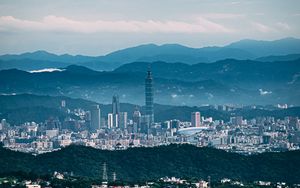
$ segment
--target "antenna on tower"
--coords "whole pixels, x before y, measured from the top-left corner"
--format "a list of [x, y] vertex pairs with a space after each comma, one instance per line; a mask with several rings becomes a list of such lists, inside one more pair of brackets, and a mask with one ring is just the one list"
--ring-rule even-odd
[[108, 180], [107, 169], [106, 162], [103, 163], [103, 169], [102, 167], [103, 171], [102, 176], [102, 180], [103, 182], [107, 182]]
[[150, 78], [152, 77], [151, 68], [151, 64], [149, 62], [147, 70], [147, 77]]
[[113, 175], [113, 181], [114, 183], [117, 179], [116, 172], [113, 172], [112, 177]]

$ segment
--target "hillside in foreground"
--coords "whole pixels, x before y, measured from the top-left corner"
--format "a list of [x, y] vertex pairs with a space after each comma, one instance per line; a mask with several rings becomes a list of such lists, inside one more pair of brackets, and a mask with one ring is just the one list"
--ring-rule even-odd
[[4, 148], [0, 148], [0, 174], [2, 174], [19, 171], [31, 172], [41, 174], [51, 174], [55, 171], [62, 172], [72, 172], [77, 176], [81, 176], [95, 178], [102, 177], [102, 166], [104, 162], [107, 164], [108, 177], [111, 178], [113, 173], [115, 172], [119, 180], [126, 181], [145, 181], [167, 176], [207, 178], [210, 175], [213, 181], [225, 178], [237, 179], [247, 181], [263, 180], [274, 181], [282, 181], [294, 183], [300, 183], [300, 151], [293, 151], [278, 153], [267, 153], [249, 156], [244, 156], [234, 153], [230, 153], [220, 150], [209, 148], [199, 148], [189, 145], [173, 145], [150, 148], [134, 148], [126, 150], [112, 151], [99, 150], [87, 147], [73, 145], [59, 151], [33, 156], [29, 154], [11, 151]]

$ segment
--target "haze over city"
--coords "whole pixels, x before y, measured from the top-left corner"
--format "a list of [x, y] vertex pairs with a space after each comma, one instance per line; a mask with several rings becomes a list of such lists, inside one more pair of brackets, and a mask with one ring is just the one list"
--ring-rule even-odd
[[53, 188], [60, 187], [123, 188], [180, 187], [193, 188], [260, 187], [281, 188], [300, 187], [300, 23], [300, 1], [292, 0], [147, 0], [91, 0], [87, 1], [71, 0], [2, 0], [0, 6], [0, 187]]

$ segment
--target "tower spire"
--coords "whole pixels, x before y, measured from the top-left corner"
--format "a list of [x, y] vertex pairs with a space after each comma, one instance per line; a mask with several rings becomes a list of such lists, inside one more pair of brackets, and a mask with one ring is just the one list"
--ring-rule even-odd
[[152, 78], [151, 66], [152, 65], [148, 64], [147, 74], [147, 78]]

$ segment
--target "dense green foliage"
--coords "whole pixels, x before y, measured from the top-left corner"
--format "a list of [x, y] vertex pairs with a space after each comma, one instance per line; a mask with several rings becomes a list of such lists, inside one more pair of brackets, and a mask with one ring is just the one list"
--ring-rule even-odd
[[112, 173], [116, 171], [117, 179], [125, 181], [141, 181], [154, 180], [164, 176], [189, 177], [206, 178], [211, 175], [212, 180], [216, 180], [227, 177], [228, 178], [249, 181], [261, 180], [276, 181], [282, 181], [295, 183], [299, 183], [300, 177], [300, 151], [293, 151], [278, 153], [266, 153], [257, 155], [247, 156], [227, 152], [210, 148], [199, 148], [189, 145], [173, 145], [150, 148], [134, 148], [126, 150], [116, 151], [109, 151], [99, 150], [88, 147], [72, 145], [59, 151], [35, 156], [28, 154], [11, 151], [3, 148], [0, 149], [0, 173], [7, 173], [15, 171], [21, 171], [32, 172], [40, 174], [49, 174], [55, 171], [62, 172], [72, 172], [77, 176], [100, 178], [102, 177], [102, 164], [106, 162], [108, 174], [110, 179], [112, 178]]

